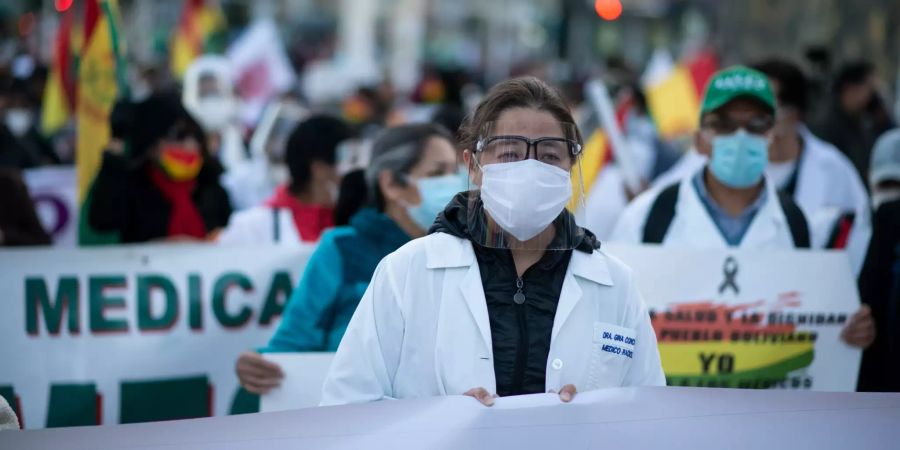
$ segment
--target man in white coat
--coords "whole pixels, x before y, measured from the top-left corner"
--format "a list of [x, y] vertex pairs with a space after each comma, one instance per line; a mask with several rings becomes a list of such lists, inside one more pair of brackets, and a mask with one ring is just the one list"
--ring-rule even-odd
[[819, 233], [818, 242], [812, 242], [812, 248], [846, 249], [855, 273], [861, 270], [871, 233], [871, 215], [869, 197], [864, 185], [851, 161], [835, 147], [812, 134], [804, 122], [808, 112], [808, 83], [802, 71], [791, 63], [776, 59], [758, 62], [753, 67], [768, 76], [777, 104], [776, 122], [769, 147], [769, 164], [765, 173], [778, 190], [790, 195], [807, 216], [814, 228], [824, 227], [825, 232]]
[[186, 71], [183, 84], [182, 101], [184, 107], [201, 125], [207, 135], [209, 148], [218, 158], [225, 170], [221, 182], [228, 192], [234, 208], [239, 211], [255, 206], [271, 195], [275, 188], [275, 184], [270, 174], [270, 165], [266, 155], [258, 151], [247, 153], [237, 115], [241, 112], [240, 102], [236, 95], [233, 69], [228, 59], [218, 55], [203, 55], [195, 60]]
[[[626, 243], [655, 243], [670, 247], [695, 248], [726, 248], [775, 249], [810, 248], [812, 243], [821, 240], [816, 229], [810, 227], [805, 215], [789, 195], [778, 192], [774, 183], [765, 173], [775, 121], [776, 101], [767, 77], [758, 71], [744, 67], [736, 66], [717, 73], [708, 84], [701, 107], [700, 129], [695, 135], [695, 148], [709, 161], [693, 174], [670, 186], [642, 194], [625, 211], [613, 231], [610, 241]], [[867, 306], [863, 306], [850, 320], [844, 330], [843, 337], [849, 344], [864, 348], [874, 340], [874, 324]]]
[[[777, 112], [769, 147], [769, 162], [765, 171], [767, 177], [778, 191], [788, 194], [806, 215], [813, 230], [811, 248], [845, 249], [856, 274], [860, 272], [871, 233], [871, 216], [867, 192], [863, 183], [849, 159], [835, 147], [812, 134], [804, 121], [809, 103], [807, 79], [799, 68], [780, 60], [766, 60], [753, 67], [768, 76], [776, 100]], [[707, 156], [693, 148], [669, 171], [658, 178], [652, 187], [659, 190], [685, 178], [693, 176], [709, 162]]]
[[348, 326], [324, 384], [322, 405], [434, 396], [469, 395], [490, 406], [498, 396], [554, 392], [566, 403], [579, 391], [622, 386], [665, 385], [650, 315], [635, 286], [632, 270], [602, 250], [592, 234], [577, 225], [573, 214], [564, 209], [574, 195], [584, 195], [580, 185], [572, 188], [578, 174], [581, 139], [566, 105], [554, 90], [533, 77], [501, 82], [488, 93], [462, 128], [462, 144], [473, 190], [459, 194], [438, 217], [428, 236], [414, 240], [383, 259]]

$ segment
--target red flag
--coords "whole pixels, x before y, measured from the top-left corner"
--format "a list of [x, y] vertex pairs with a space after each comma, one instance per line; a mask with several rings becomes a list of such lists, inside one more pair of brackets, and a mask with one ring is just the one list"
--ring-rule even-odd
[[705, 49], [696, 53], [687, 59], [686, 64], [697, 93], [698, 98], [702, 98], [706, 84], [715, 72], [719, 70], [719, 62], [715, 53], [710, 49]]

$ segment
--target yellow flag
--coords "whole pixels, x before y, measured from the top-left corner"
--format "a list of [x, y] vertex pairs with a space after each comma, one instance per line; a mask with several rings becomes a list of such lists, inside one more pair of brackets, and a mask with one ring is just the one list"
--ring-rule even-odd
[[683, 64], [676, 64], [669, 53], [664, 50], [658, 50], [652, 56], [642, 78], [642, 83], [646, 96], [648, 107], [656, 125], [659, 134], [667, 140], [693, 131], [698, 127], [699, 105], [699, 96], [689, 69]]
[[661, 135], [667, 138], [674, 137], [695, 130], [698, 124], [699, 104], [691, 76], [686, 68], [679, 65], [674, 68], [668, 77], [659, 83], [647, 87], [646, 94], [648, 105]]
[[85, 42], [79, 67], [76, 109], [77, 113], [76, 159], [79, 202], [84, 201], [87, 192], [99, 169], [103, 151], [108, 143], [110, 136], [109, 116], [118, 95], [119, 83], [118, 65], [120, 60], [116, 19], [117, 8], [114, 0], [90, 0], [86, 8]]
[[40, 129], [44, 134], [49, 135], [56, 132], [68, 122], [71, 112], [65, 98], [65, 94], [61, 75], [56, 67], [53, 67], [49, 74], [44, 92], [43, 105], [42, 104]]
[[[602, 129], [597, 129], [586, 142], [582, 151], [580, 170], [572, 170], [572, 185], [574, 190], [583, 187], [584, 196], [588, 196], [593, 185], [603, 168], [607, 160], [608, 146], [608, 139]], [[581, 198], [578, 192], [573, 192], [573, 195], [568, 206], [569, 210], [574, 212], [578, 209], [577, 200]], [[577, 177], [581, 177], [580, 181]]]

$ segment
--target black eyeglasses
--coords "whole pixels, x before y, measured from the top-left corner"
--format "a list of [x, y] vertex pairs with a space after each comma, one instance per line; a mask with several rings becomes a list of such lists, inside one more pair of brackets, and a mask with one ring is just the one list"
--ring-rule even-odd
[[736, 132], [739, 128], [744, 128], [748, 133], [761, 135], [766, 133], [772, 129], [775, 123], [774, 117], [770, 116], [753, 118], [747, 121], [738, 121], [728, 117], [712, 115], [703, 120], [702, 128], [712, 130], [717, 134], [730, 134]]
[[573, 140], [555, 137], [544, 137], [532, 139], [523, 136], [509, 135], [501, 135], [480, 140], [477, 144], [476, 151], [482, 153], [481, 163], [499, 163], [523, 161], [530, 158], [534, 149], [533, 158], [540, 162], [564, 168], [570, 167], [574, 157], [581, 152], [581, 145]]

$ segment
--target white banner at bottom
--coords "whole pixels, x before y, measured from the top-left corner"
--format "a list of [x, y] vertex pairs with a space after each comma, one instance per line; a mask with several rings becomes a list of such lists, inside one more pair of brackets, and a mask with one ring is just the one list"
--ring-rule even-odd
[[125, 425], [0, 432], [0, 448], [24, 450], [57, 448], [98, 450], [113, 449], [172, 450], [327, 449], [500, 449], [689, 448], [693, 449], [796, 448], [838, 449], [855, 448], [893, 448], [900, 439], [900, 394], [832, 393], [799, 391], [663, 388], [620, 388], [578, 393], [571, 404], [562, 404], [554, 393], [502, 398], [489, 408], [468, 397], [429, 398], [189, 420]]

